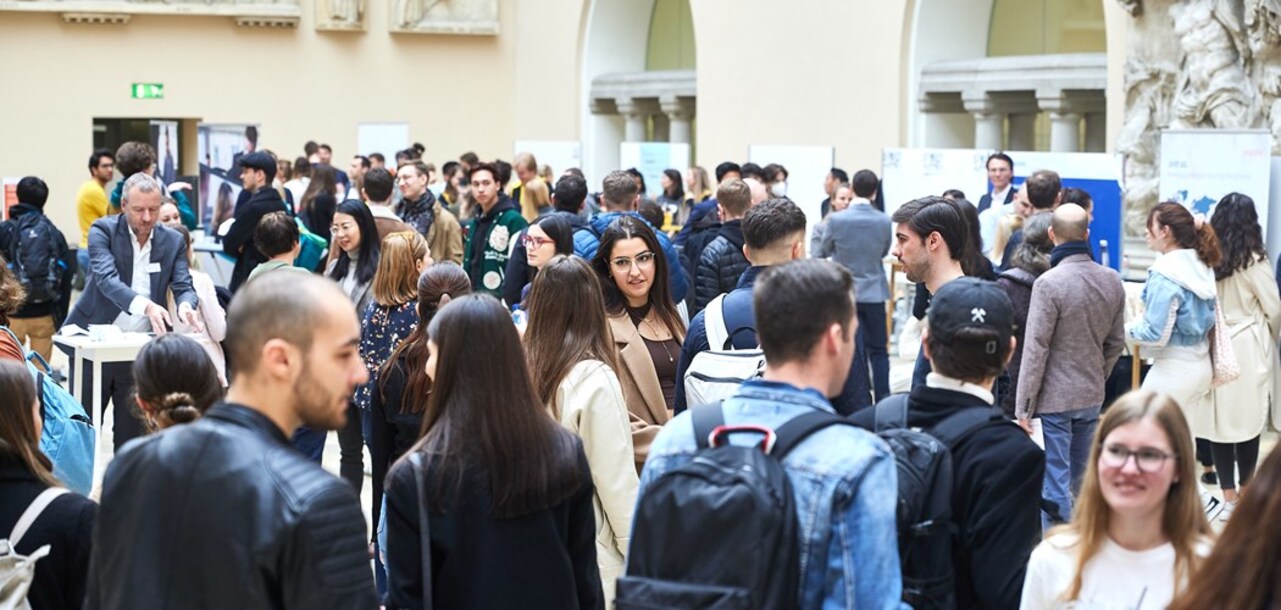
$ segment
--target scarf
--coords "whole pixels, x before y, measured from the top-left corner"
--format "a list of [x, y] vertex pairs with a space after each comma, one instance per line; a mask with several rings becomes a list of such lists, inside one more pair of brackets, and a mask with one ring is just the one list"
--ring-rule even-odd
[[1086, 254], [1092, 257], [1092, 250], [1088, 241], [1073, 241], [1064, 243], [1053, 248], [1050, 254], [1050, 264], [1051, 268], [1055, 267], [1060, 262], [1067, 257], [1079, 254]]

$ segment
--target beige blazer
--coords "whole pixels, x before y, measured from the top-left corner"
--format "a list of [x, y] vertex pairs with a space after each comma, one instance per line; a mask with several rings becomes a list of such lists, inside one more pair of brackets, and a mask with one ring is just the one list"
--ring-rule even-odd
[[630, 418], [637, 471], [642, 468], [652, 442], [663, 425], [672, 418], [666, 405], [656, 371], [645, 343], [638, 330], [625, 312], [619, 315], [609, 317], [610, 326], [619, 354], [620, 370], [618, 376], [622, 386]]

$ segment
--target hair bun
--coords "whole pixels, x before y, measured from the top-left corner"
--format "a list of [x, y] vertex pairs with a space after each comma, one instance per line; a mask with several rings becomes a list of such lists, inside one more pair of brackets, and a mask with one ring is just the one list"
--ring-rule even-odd
[[158, 410], [166, 419], [175, 424], [186, 423], [193, 421], [201, 416], [200, 412], [195, 406], [195, 401], [188, 392], [176, 392], [165, 395], [158, 403]]

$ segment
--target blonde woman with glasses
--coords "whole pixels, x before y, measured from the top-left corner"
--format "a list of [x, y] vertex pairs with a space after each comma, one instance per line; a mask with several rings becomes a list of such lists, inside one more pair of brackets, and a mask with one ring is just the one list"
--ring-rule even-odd
[[1210, 549], [1210, 530], [1199, 500], [1192, 437], [1180, 406], [1168, 395], [1141, 389], [1122, 396], [1110, 408], [1098, 427], [1073, 521], [1051, 531], [1031, 555], [1020, 607], [1025, 610], [1054, 609], [1106, 609], [1153, 610], [1166, 608], [1186, 584]]

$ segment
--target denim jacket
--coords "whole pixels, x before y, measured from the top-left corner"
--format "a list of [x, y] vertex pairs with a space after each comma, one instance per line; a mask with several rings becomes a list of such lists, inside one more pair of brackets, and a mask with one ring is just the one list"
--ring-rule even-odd
[[[868, 432], [850, 426], [834, 426], [817, 432], [785, 457], [782, 463], [792, 485], [798, 512], [802, 577], [800, 608], [905, 608], [901, 603], [901, 575], [896, 534], [897, 479], [894, 458], [887, 445]], [[814, 409], [833, 412], [831, 405], [818, 391], [763, 380], [749, 380], [722, 405], [726, 424], [761, 424], [775, 429], [794, 417]], [[690, 462], [697, 450], [689, 413], [682, 413], [668, 423], [655, 439], [640, 479], [640, 498], [647, 487], [665, 473]], [[744, 434], [731, 437], [730, 443], [748, 445], [760, 439]]]
[[1169, 252], [1159, 257], [1150, 270], [1142, 295], [1145, 311], [1143, 318], [1130, 324], [1126, 332], [1133, 340], [1143, 345], [1189, 347], [1205, 343], [1209, 332], [1214, 325], [1216, 296], [1214, 272], [1198, 260], [1192, 249], [1182, 249]]

